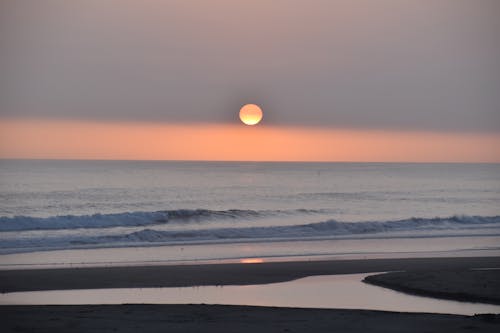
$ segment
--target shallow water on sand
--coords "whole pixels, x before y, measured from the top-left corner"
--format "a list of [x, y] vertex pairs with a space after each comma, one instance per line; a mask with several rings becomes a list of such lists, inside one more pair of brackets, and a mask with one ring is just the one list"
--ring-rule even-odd
[[477, 303], [458, 302], [404, 294], [399, 292], [363, 283], [363, 278], [374, 273], [368, 274], [357, 274], [314, 276], [287, 282], [261, 285], [233, 286], [215, 286], [168, 288], [134, 288], [23, 292], [0, 294], [0, 304], [38, 305], [51, 304], [119, 304], [143, 303], [152, 304], [213, 304], [321, 308], [363, 309], [405, 312], [425, 312], [470, 315], [482, 313], [500, 313], [500, 306]]
[[11, 269], [57, 268], [164, 265], [218, 263], [236, 263], [249, 258], [258, 258], [265, 262], [287, 261], [360, 259], [428, 257], [460, 257], [483, 256], [500, 256], [500, 237], [496, 236], [490, 237], [440, 237], [430, 238], [354, 239], [291, 241], [252, 243], [203, 244], [162, 246], [152, 247], [64, 250], [60, 251], [45, 251], [30, 253], [19, 253], [4, 255], [0, 255], [0, 270]]

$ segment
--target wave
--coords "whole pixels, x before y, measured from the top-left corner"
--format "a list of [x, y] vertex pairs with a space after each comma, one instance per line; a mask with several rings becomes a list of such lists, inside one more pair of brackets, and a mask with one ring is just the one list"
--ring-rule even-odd
[[86, 229], [120, 227], [147, 226], [169, 223], [179, 223], [198, 222], [225, 219], [251, 219], [269, 216], [321, 213], [325, 211], [319, 210], [300, 209], [292, 210], [245, 210], [233, 209], [229, 210], [185, 209], [171, 210], [148, 212], [130, 212], [110, 214], [74, 215], [67, 215], [48, 217], [34, 217], [26, 216], [0, 217], [0, 232], [13, 231], [44, 230], [77, 229]]
[[316, 237], [327, 237], [404, 232], [447, 230], [473, 230], [489, 228], [500, 229], [500, 216], [487, 217], [483, 216], [454, 216], [445, 218], [414, 218], [392, 221], [348, 222], [341, 222], [334, 220], [300, 225], [263, 227], [229, 228], [183, 231], [163, 231], [151, 229], [147, 229], [123, 235], [103, 237], [109, 240], [121, 242], [154, 242], [187, 241], [226, 240], [251, 239], [273, 239], [277, 238], [284, 239], [302, 239]]
[[0, 243], [0, 253], [13, 253], [78, 248], [131, 247], [177, 244], [216, 243], [256, 242], [288, 240], [305, 240], [346, 238], [357, 239], [407, 237], [481, 236], [500, 235], [500, 216], [452, 216], [444, 218], [412, 218], [393, 221], [343, 222], [332, 220], [322, 222], [299, 225], [259, 227], [243, 227], [193, 230], [187, 231], [168, 231], [149, 228], [134, 232], [114, 235], [100, 235], [93, 232], [87, 235], [87, 232], [70, 235], [49, 235], [45, 234], [38, 236], [28, 235], [4, 238]]

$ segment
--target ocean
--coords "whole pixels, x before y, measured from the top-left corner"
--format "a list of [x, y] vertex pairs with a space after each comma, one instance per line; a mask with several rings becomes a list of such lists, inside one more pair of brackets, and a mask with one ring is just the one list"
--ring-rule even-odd
[[494, 164], [328, 163], [117, 161], [0, 160], [0, 267], [50, 265], [95, 265], [254, 260], [289, 260], [326, 258], [431, 256], [442, 255], [500, 255], [500, 165]]

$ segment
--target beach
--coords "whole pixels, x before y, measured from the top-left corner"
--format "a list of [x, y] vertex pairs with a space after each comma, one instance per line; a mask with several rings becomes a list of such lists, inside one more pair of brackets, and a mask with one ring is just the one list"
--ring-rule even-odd
[[323, 275], [397, 271], [403, 270], [412, 272], [433, 271], [455, 271], [479, 268], [500, 267], [500, 257], [452, 257], [448, 258], [412, 258], [390, 259], [348, 260], [258, 263], [260, 264], [233, 264], [150, 266], [74, 268], [54, 269], [19, 270], [8, 270], [0, 271], [0, 292], [46, 290], [86, 289], [109, 288], [169, 287], [240, 285], [263, 284], [288, 281], [308, 276]]
[[208, 305], [123, 305], [115, 306], [104, 305], [100, 306], [0, 306], [3, 332], [176, 332], [300, 332], [389, 332], [498, 332], [500, 325], [500, 319], [493, 315], [481, 315], [472, 317], [455, 315], [400, 313], [375, 311], [280, 308]]
[[[0, 312], [8, 332], [21, 331], [88, 331], [151, 332], [165, 330], [172, 332], [196, 331], [203, 332], [253, 332], [257, 330], [264, 332], [301, 331], [308, 329], [318, 333], [337, 329], [352, 332], [421, 332], [423, 328], [428, 332], [497, 331], [500, 327], [500, 320], [497, 315], [466, 316], [424, 313], [406, 313], [362, 310], [318, 309], [208, 305], [145, 305], [128, 305], [0, 306]], [[500, 257], [474, 257], [456, 258], [423, 258], [282, 262], [254, 264], [235, 264], [80, 268], [32, 270], [10, 270], [0, 271], [0, 285], [2, 292], [37, 290], [110, 288], [171, 287], [213, 285], [237, 285], [262, 284], [292, 280], [306, 276], [406, 270], [405, 280], [429, 272], [442, 272], [441, 276], [452, 286], [461, 283], [471, 296], [481, 292], [481, 284], [476, 275], [453, 274], [453, 272], [468, 272], [472, 269], [500, 267]], [[495, 270], [481, 271], [484, 276], [498, 274]]]
[[473, 270], [432, 271], [406, 272], [393, 272], [369, 276], [364, 279], [365, 282], [407, 293], [445, 299], [449, 299], [461, 301], [500, 304], [500, 269]]

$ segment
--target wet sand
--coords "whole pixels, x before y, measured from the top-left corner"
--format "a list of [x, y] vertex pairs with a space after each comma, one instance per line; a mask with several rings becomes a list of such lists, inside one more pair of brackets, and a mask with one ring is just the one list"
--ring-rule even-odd
[[[298, 332], [307, 330], [311, 332], [494, 332], [500, 331], [500, 315], [462, 316], [454, 315], [353, 310], [335, 310], [206, 305], [81, 305], [77, 306], [0, 306], [0, 316], [2, 320], [2, 332], [156, 332], [160, 331], [177, 332]], [[0, 290], [7, 291], [67, 289], [153, 287], [172, 287], [206, 285], [238, 285], [280, 282], [313, 275], [342, 274], [405, 270], [412, 274], [422, 274], [426, 272], [443, 272], [442, 277], [452, 282], [455, 272], [468, 271], [472, 268], [500, 267], [500, 257], [426, 258], [351, 260], [241, 264], [88, 268], [29, 270], [0, 271]], [[449, 283], [458, 285], [478, 286], [482, 282], [473, 278]]]
[[178, 287], [212, 285], [243, 285], [282, 282], [304, 277], [318, 275], [345, 274], [397, 271], [419, 272], [428, 271], [453, 271], [468, 270], [472, 268], [500, 267], [500, 257], [455, 257], [451, 258], [416, 258], [394, 259], [342, 260], [291, 262], [275, 262], [256, 264], [223, 264], [201, 265], [151, 266], [76, 268], [24, 270], [0, 270], [0, 292], [79, 289], [114, 288], [156, 287]]
[[113, 306], [104, 305], [100, 306], [0, 306], [0, 316], [2, 320], [2, 332], [218, 332], [263, 333], [272, 332], [396, 332], [498, 332], [500, 325], [500, 317], [495, 315], [467, 316], [427, 314], [416, 314], [374, 311], [352, 310], [333, 310], [207, 305], [127, 305]]
[[477, 302], [495, 304], [500, 304], [500, 270], [451, 270], [453, 271], [395, 272], [373, 275], [364, 278], [364, 282], [379, 286], [393, 289], [402, 292], [431, 297], [461, 301]]

